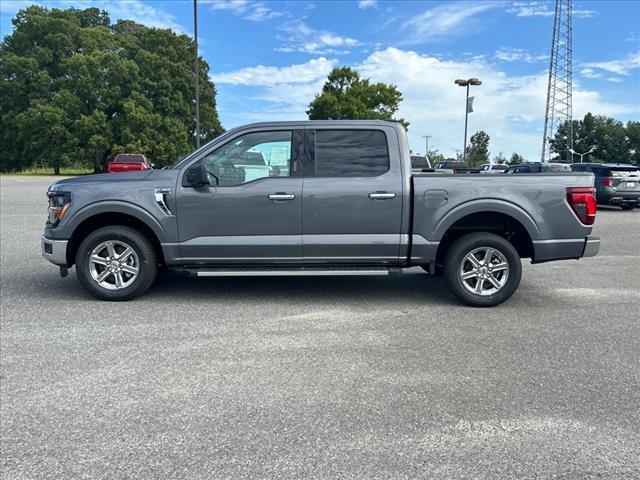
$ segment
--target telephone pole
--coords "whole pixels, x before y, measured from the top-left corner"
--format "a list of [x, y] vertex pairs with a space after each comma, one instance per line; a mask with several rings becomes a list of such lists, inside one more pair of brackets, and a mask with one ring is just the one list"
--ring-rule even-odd
[[197, 0], [194, 0], [193, 4], [194, 26], [194, 33], [195, 55], [194, 61], [195, 79], [195, 101], [196, 141], [196, 148], [200, 148], [200, 114], [199, 83], [199, 72], [198, 49], [198, 32], [197, 9]]

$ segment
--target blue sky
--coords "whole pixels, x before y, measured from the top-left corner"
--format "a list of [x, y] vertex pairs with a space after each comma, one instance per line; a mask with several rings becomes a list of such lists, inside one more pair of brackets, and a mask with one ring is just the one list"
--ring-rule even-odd
[[[350, 65], [372, 80], [396, 84], [405, 96], [398, 115], [409, 121], [410, 144], [414, 151], [424, 151], [424, 135], [431, 135], [430, 145], [449, 156], [462, 147], [464, 122], [464, 90], [452, 84], [455, 78], [479, 77], [484, 84], [471, 90], [476, 99], [469, 121], [470, 132], [483, 129], [491, 135], [491, 153], [509, 155], [516, 150], [532, 160], [539, 158], [543, 125], [548, 63], [553, 19], [554, 2], [541, 1], [323, 1], [199, 0], [199, 30], [201, 53], [211, 66], [211, 76], [217, 85], [219, 114], [226, 129], [252, 121], [306, 119], [305, 110], [333, 66]], [[573, 3], [574, 118], [580, 118], [588, 111], [627, 120], [640, 120], [640, 1], [578, 1]], [[31, 3], [60, 8], [96, 6], [108, 10], [113, 20], [126, 17], [151, 26], [170, 28], [192, 34], [192, 2], [127, 0], [74, 1], [70, 0], [29, 2], [2, 0], [0, 24], [3, 36], [11, 31], [10, 20], [17, 10]]]

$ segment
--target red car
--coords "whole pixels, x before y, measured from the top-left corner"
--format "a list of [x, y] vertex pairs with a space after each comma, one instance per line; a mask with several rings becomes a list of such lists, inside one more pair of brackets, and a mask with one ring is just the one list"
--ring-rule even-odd
[[135, 171], [151, 169], [152, 167], [146, 156], [144, 154], [130, 153], [121, 153], [116, 155], [115, 159], [108, 164], [108, 172], [111, 173], [131, 171]]

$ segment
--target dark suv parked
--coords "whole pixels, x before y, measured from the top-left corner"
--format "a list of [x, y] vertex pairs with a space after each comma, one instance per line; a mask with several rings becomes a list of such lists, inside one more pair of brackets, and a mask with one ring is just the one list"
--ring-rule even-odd
[[572, 170], [578, 172], [592, 172], [596, 177], [595, 182], [597, 203], [603, 205], [617, 205], [625, 209], [631, 209], [636, 206], [640, 206], [640, 169], [636, 166], [625, 164], [608, 164], [586, 163], [571, 164]]
[[537, 173], [570, 171], [571, 169], [568, 164], [545, 162], [547, 163], [539, 162], [527, 162], [509, 166], [503, 173], [510, 174]]

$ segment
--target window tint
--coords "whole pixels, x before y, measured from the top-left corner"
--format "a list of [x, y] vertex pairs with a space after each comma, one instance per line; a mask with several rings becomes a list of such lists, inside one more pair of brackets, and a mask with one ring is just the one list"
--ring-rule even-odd
[[389, 171], [389, 159], [385, 133], [381, 131], [370, 130], [316, 130], [315, 155], [315, 176], [322, 177], [344, 177], [367, 176], [377, 176]]
[[209, 174], [213, 179], [212, 184], [216, 183], [215, 178], [220, 186], [233, 186], [238, 185], [262, 178], [275, 177], [288, 177], [290, 174], [292, 131], [275, 131], [273, 132], [254, 132], [239, 137], [205, 157], [204, 164]]
[[415, 169], [429, 168], [428, 161], [427, 163], [427, 158], [419, 155], [413, 155], [409, 158], [411, 158], [412, 168]]

